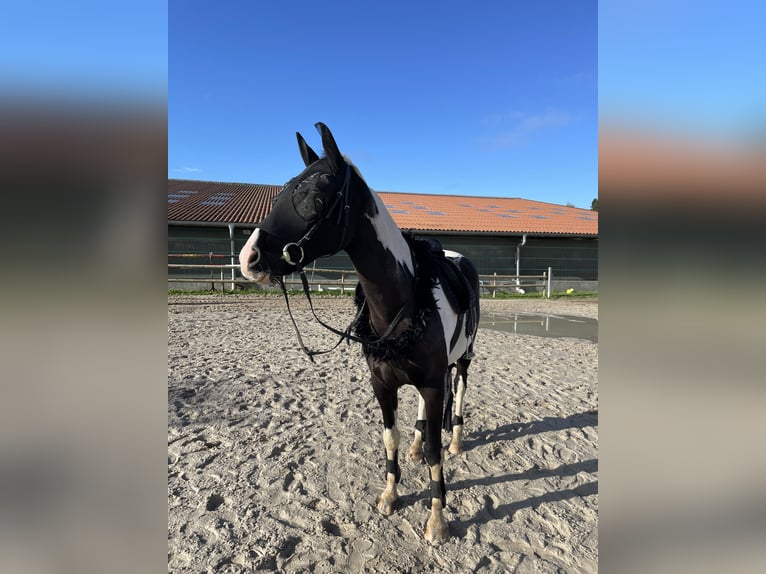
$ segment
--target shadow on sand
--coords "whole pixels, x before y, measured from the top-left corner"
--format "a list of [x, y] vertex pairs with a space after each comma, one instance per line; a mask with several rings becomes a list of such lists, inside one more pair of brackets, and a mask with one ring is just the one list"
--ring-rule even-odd
[[[541, 504], [598, 494], [598, 481], [592, 481], [573, 488], [550, 492], [495, 507], [491, 498], [485, 494], [484, 508], [470, 519], [450, 522], [451, 535], [464, 538], [470, 524], [484, 524], [492, 520], [500, 520], [510, 518], [517, 511], [526, 508], [534, 508]], [[481, 432], [474, 438], [465, 440], [464, 445], [467, 450], [505, 440], [513, 440], [522, 437], [550, 431], [556, 431], [572, 428], [581, 428], [598, 425], [598, 410], [593, 410], [562, 417], [548, 417], [528, 423], [514, 423], [501, 426], [493, 430]], [[573, 476], [581, 472], [592, 474], [598, 473], [598, 459], [592, 459], [563, 465], [553, 469], [547, 469], [536, 467], [521, 472], [480, 477], [448, 483], [447, 487], [448, 505], [450, 491], [456, 491], [476, 486], [487, 486], [521, 480], [530, 481], [547, 478]], [[421, 502], [430, 508], [430, 491], [425, 489], [421, 492], [404, 495], [398, 500], [397, 508], [405, 507]]]
[[566, 417], [548, 417], [527, 423], [510, 423], [499, 427], [493, 430], [482, 431], [475, 433], [473, 437], [463, 440], [464, 448], [468, 450], [495, 442], [506, 440], [513, 440], [525, 436], [551, 431], [558, 431], [570, 428], [581, 428], [598, 425], [598, 410], [585, 411], [587, 412], [573, 414]]

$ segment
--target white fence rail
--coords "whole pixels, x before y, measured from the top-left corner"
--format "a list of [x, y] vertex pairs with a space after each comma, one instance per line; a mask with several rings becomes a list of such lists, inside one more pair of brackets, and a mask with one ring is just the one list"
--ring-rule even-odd
[[[237, 276], [238, 264], [174, 264], [168, 263], [168, 270], [210, 270], [209, 274], [197, 274], [188, 277], [168, 276], [168, 284], [210, 284], [212, 289], [235, 290], [237, 285], [255, 287], [252, 281]], [[479, 275], [481, 295], [495, 297], [499, 294], [540, 292], [541, 297], [550, 297], [551, 279], [551, 267], [546, 274], [538, 275], [508, 275], [492, 274]], [[354, 291], [358, 278], [355, 270], [312, 268], [305, 269], [311, 291]], [[289, 289], [301, 289], [301, 282], [298, 274], [292, 274], [283, 280]], [[169, 257], [184, 257], [185, 255], [173, 254]]]

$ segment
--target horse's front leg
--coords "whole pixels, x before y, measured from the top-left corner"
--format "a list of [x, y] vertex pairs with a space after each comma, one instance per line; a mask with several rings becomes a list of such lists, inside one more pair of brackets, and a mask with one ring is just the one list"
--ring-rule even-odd
[[426, 525], [425, 534], [425, 539], [434, 545], [444, 543], [449, 535], [448, 523], [443, 515], [443, 510], [446, 503], [446, 491], [442, 463], [443, 458], [441, 440], [442, 415], [444, 391], [441, 380], [436, 387], [422, 388], [420, 392], [425, 402], [426, 414], [426, 429], [424, 443], [424, 455], [429, 468], [431, 503], [431, 514]]
[[400, 477], [400, 468], [398, 462], [398, 450], [400, 439], [400, 433], [396, 425], [397, 411], [397, 391], [386, 388], [382, 385], [374, 384], [375, 393], [381, 407], [384, 426], [383, 438], [386, 454], [386, 487], [378, 499], [377, 508], [380, 513], [387, 516], [392, 514], [394, 504], [398, 498], [397, 487]]

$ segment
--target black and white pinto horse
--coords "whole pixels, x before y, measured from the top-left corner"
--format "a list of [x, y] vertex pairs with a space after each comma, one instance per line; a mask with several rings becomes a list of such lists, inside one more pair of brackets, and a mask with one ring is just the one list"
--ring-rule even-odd
[[[266, 219], [256, 228], [239, 254], [242, 276], [260, 283], [269, 283], [301, 269], [319, 257], [346, 251], [359, 275], [356, 299], [358, 313], [350, 339], [361, 342], [370, 370], [373, 389], [382, 411], [386, 457], [386, 486], [376, 506], [383, 515], [391, 515], [396, 501], [400, 470], [398, 462], [400, 435], [397, 425], [398, 388], [413, 384], [420, 393], [415, 435], [409, 457], [428, 463], [431, 489], [431, 513], [425, 529], [425, 539], [436, 545], [448, 539], [448, 525], [443, 515], [446, 493], [442, 463], [441, 429], [453, 429], [449, 450], [453, 455], [463, 452], [461, 437], [463, 426], [463, 401], [479, 318], [478, 275], [471, 261], [456, 253], [442, 250], [437, 240], [420, 240], [401, 232], [377, 195], [367, 185], [356, 168], [340, 152], [328, 127], [318, 122], [325, 155], [321, 158], [310, 148], [300, 134], [296, 134], [305, 169], [283, 187]], [[450, 381], [452, 367], [456, 367], [455, 381]], [[454, 385], [454, 422], [452, 416], [453, 392], [450, 383]]]

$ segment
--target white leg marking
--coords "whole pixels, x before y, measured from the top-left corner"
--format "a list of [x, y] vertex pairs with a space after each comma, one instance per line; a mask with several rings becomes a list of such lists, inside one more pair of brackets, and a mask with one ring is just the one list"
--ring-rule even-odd
[[[425, 531], [425, 539], [432, 544], [437, 545], [443, 543], [448, 539], [449, 533], [448, 524], [443, 515], [441, 498], [432, 498], [431, 503], [431, 514], [428, 520]], [[437, 464], [429, 467], [430, 473], [430, 477], [432, 481], [440, 481], [442, 464]]]
[[[421, 461], [423, 457], [422, 444], [423, 446], [423, 436], [421, 431], [416, 428], [413, 441], [409, 453], [410, 460]], [[419, 394], [418, 401], [418, 409], [417, 420], [426, 420], [425, 407], [425, 401]]]
[[[462, 443], [462, 437], [463, 425], [453, 425], [452, 436], [449, 451], [452, 454], [461, 454], [464, 450]], [[455, 395], [455, 415], [462, 417], [463, 413], [463, 402], [466, 389], [466, 385], [464, 379], [460, 376]]]
[[[386, 488], [380, 496], [378, 500], [377, 508], [380, 513], [387, 516], [393, 513], [393, 504], [398, 498], [396, 486], [396, 477], [395, 473], [387, 472], [386, 477]], [[394, 410], [394, 426], [390, 429], [384, 429], [383, 440], [386, 451], [386, 456], [388, 460], [394, 460], [399, 446], [400, 438], [400, 433], [396, 424], [397, 416], [397, 412]]]

